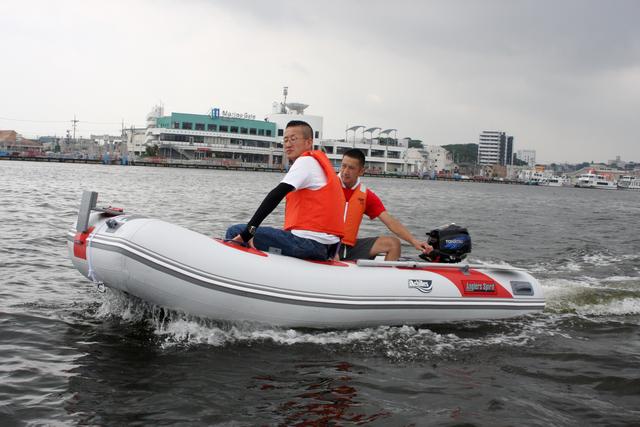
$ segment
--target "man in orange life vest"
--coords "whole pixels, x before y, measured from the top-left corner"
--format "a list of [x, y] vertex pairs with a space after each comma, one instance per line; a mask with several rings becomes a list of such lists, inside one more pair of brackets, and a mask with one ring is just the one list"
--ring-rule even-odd
[[[306, 122], [294, 120], [288, 123], [284, 133], [283, 146], [285, 155], [293, 164], [281, 182], [266, 197], [248, 223], [231, 226], [227, 231], [226, 238], [265, 251], [270, 251], [299, 258], [325, 260], [333, 257], [344, 234], [344, 220], [345, 202], [340, 182], [330, 161], [324, 153], [313, 149], [313, 130]], [[260, 227], [261, 223], [286, 196], [286, 201], [284, 230], [271, 227]]]
[[364, 154], [359, 149], [352, 149], [344, 152], [339, 175], [342, 183], [345, 198], [347, 202], [345, 220], [345, 233], [339, 253], [341, 260], [370, 259], [381, 253], [386, 253], [385, 260], [390, 261], [396, 260], [400, 257], [401, 249], [400, 240], [394, 236], [383, 236], [357, 239], [358, 232], [364, 213], [371, 219], [379, 218], [392, 233], [409, 243], [424, 254], [429, 253], [433, 249], [426, 242], [420, 241], [413, 236], [406, 227], [390, 214], [386, 210], [381, 201], [376, 194], [360, 183], [360, 177], [364, 174], [365, 158]]

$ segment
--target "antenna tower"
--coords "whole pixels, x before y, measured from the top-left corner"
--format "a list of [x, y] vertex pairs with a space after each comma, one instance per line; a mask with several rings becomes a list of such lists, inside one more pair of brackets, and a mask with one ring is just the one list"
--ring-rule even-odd
[[76, 130], [77, 124], [79, 121], [78, 119], [77, 121], [75, 114], [74, 115], [74, 119], [70, 122], [72, 122], [73, 130], [73, 139], [75, 142], [76, 138]]
[[283, 89], [283, 101], [281, 111], [281, 113], [287, 113], [286, 106], [286, 101], [288, 93], [288, 87], [285, 86]]

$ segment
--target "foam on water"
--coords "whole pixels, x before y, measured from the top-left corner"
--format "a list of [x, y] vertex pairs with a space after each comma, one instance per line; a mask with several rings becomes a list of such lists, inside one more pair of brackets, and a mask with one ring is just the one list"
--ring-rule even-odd
[[[542, 315], [492, 322], [461, 323], [448, 327], [414, 327], [406, 326], [365, 328], [358, 330], [311, 331], [271, 327], [249, 323], [218, 322], [164, 309], [116, 291], [108, 290], [96, 315], [101, 318], [116, 317], [131, 323], [146, 322], [162, 347], [175, 347], [195, 345], [210, 345], [216, 347], [270, 343], [283, 346], [306, 345], [319, 345], [331, 350], [345, 350], [378, 355], [401, 360], [422, 359], [432, 357], [446, 357], [480, 347], [503, 346], [517, 347], [531, 344], [541, 336], [566, 335], [561, 324], [569, 316], [599, 322], [607, 319], [625, 317], [623, 321], [638, 322], [637, 316], [640, 312], [640, 277], [632, 275], [618, 275], [602, 278], [587, 275], [573, 276], [569, 273], [581, 272], [586, 263], [602, 263], [606, 258], [613, 262], [620, 262], [638, 258], [634, 255], [614, 256], [583, 253], [579, 261], [569, 259], [560, 264], [540, 263], [528, 268], [546, 273], [547, 278], [540, 280], [547, 302], [547, 308]], [[511, 267], [509, 263], [490, 260], [474, 260], [474, 263], [500, 265]], [[482, 329], [481, 333], [469, 335], [469, 330]]]
[[612, 255], [607, 253], [601, 252], [590, 254], [586, 254], [582, 256], [582, 260], [584, 263], [591, 264], [599, 266], [609, 266], [618, 263], [623, 262], [634, 261], [640, 259], [640, 254], [632, 254]]
[[[540, 322], [519, 322], [506, 325], [481, 325], [488, 330], [480, 332], [477, 337], [465, 337], [455, 331], [439, 332], [438, 325], [432, 328], [407, 326], [366, 328], [358, 330], [308, 331], [258, 326], [249, 324], [219, 324], [200, 319], [191, 318], [172, 321], [160, 326], [156, 325], [155, 333], [163, 338], [162, 347], [169, 347], [199, 344], [211, 345], [217, 347], [232, 345], [253, 345], [263, 343], [271, 343], [284, 346], [305, 345], [309, 344], [322, 346], [330, 350], [355, 352], [366, 355], [382, 356], [397, 360], [426, 360], [432, 357], [448, 357], [483, 347], [505, 346], [516, 347], [528, 345], [541, 335], [554, 335], [559, 332], [552, 328], [542, 327]], [[461, 325], [459, 331], [469, 333], [467, 327], [473, 329], [475, 325]]]
[[592, 304], [575, 307], [576, 313], [587, 316], [604, 316], [615, 315], [619, 316], [634, 315], [640, 315], [640, 298], [625, 298], [621, 300], [616, 300], [600, 304]]
[[575, 279], [550, 279], [541, 281], [546, 300], [546, 311], [553, 313], [574, 313], [586, 316], [620, 316], [640, 314], [640, 288], [638, 284], [640, 278], [628, 276], [615, 276], [605, 279], [599, 279], [587, 276], [583, 276]]
[[346, 351], [385, 357], [397, 360], [424, 360], [434, 357], [456, 357], [461, 353], [484, 347], [506, 346], [513, 347], [527, 346], [541, 336], [550, 336], [562, 333], [543, 316], [533, 316], [503, 321], [481, 322], [467, 322], [450, 325], [436, 325], [419, 327], [407, 326], [384, 326], [351, 330], [301, 330], [260, 325], [248, 322], [219, 322], [161, 308], [116, 291], [108, 290], [104, 295], [102, 304], [96, 312], [96, 316], [103, 319], [118, 318], [131, 323], [146, 322], [156, 337], [159, 345], [164, 348], [204, 345], [219, 347], [238, 345], [254, 345], [268, 343], [284, 346], [307, 345], [319, 345], [330, 351]]

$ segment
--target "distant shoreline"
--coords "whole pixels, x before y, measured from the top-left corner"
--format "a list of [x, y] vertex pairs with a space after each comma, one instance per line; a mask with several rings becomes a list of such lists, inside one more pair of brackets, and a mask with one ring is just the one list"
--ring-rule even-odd
[[[171, 162], [138, 161], [129, 161], [128, 164], [122, 165], [115, 160], [107, 163], [99, 159], [79, 159], [29, 156], [0, 156], [0, 160], [24, 161], [33, 162], [89, 164], [99, 164], [107, 166], [129, 166], [162, 167], [193, 169], [205, 169], [239, 171], [250, 171], [280, 173], [286, 172], [280, 168], [275, 168], [247, 166], [218, 165], [203, 163], [188, 163], [175, 161]], [[436, 177], [435, 181], [473, 182], [477, 183], [500, 184], [529, 185], [526, 183], [513, 180], [506, 180], [478, 179], [471, 178], [467, 179], [458, 179], [451, 177]], [[416, 175], [404, 175], [392, 173], [387, 174], [383, 173], [365, 173], [365, 176], [370, 177], [422, 180], [429, 181], [430, 179], [421, 177]]]

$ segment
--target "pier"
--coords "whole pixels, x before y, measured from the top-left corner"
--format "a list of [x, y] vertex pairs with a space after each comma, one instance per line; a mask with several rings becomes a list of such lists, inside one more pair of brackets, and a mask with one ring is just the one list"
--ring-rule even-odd
[[[168, 168], [201, 169], [226, 170], [233, 171], [248, 171], [282, 173], [286, 171], [282, 168], [256, 166], [221, 164], [216, 164], [208, 162], [198, 161], [188, 161], [168, 160], [164, 161], [150, 160], [132, 160], [125, 164], [121, 164], [120, 160], [111, 160], [105, 163], [102, 159], [74, 158], [64, 158], [40, 156], [0, 156], [0, 160], [60, 163], [93, 164], [99, 164], [121, 166], [167, 167]], [[444, 181], [467, 182], [498, 184], [529, 185], [527, 183], [514, 180], [509, 180], [505, 179], [501, 180], [482, 177], [471, 177], [466, 179], [462, 179], [449, 176], [438, 176], [432, 180]], [[369, 173], [365, 172], [364, 176], [371, 177], [390, 178], [420, 180], [431, 180], [430, 178], [413, 174], [389, 173], [380, 172], [378, 173]]]

